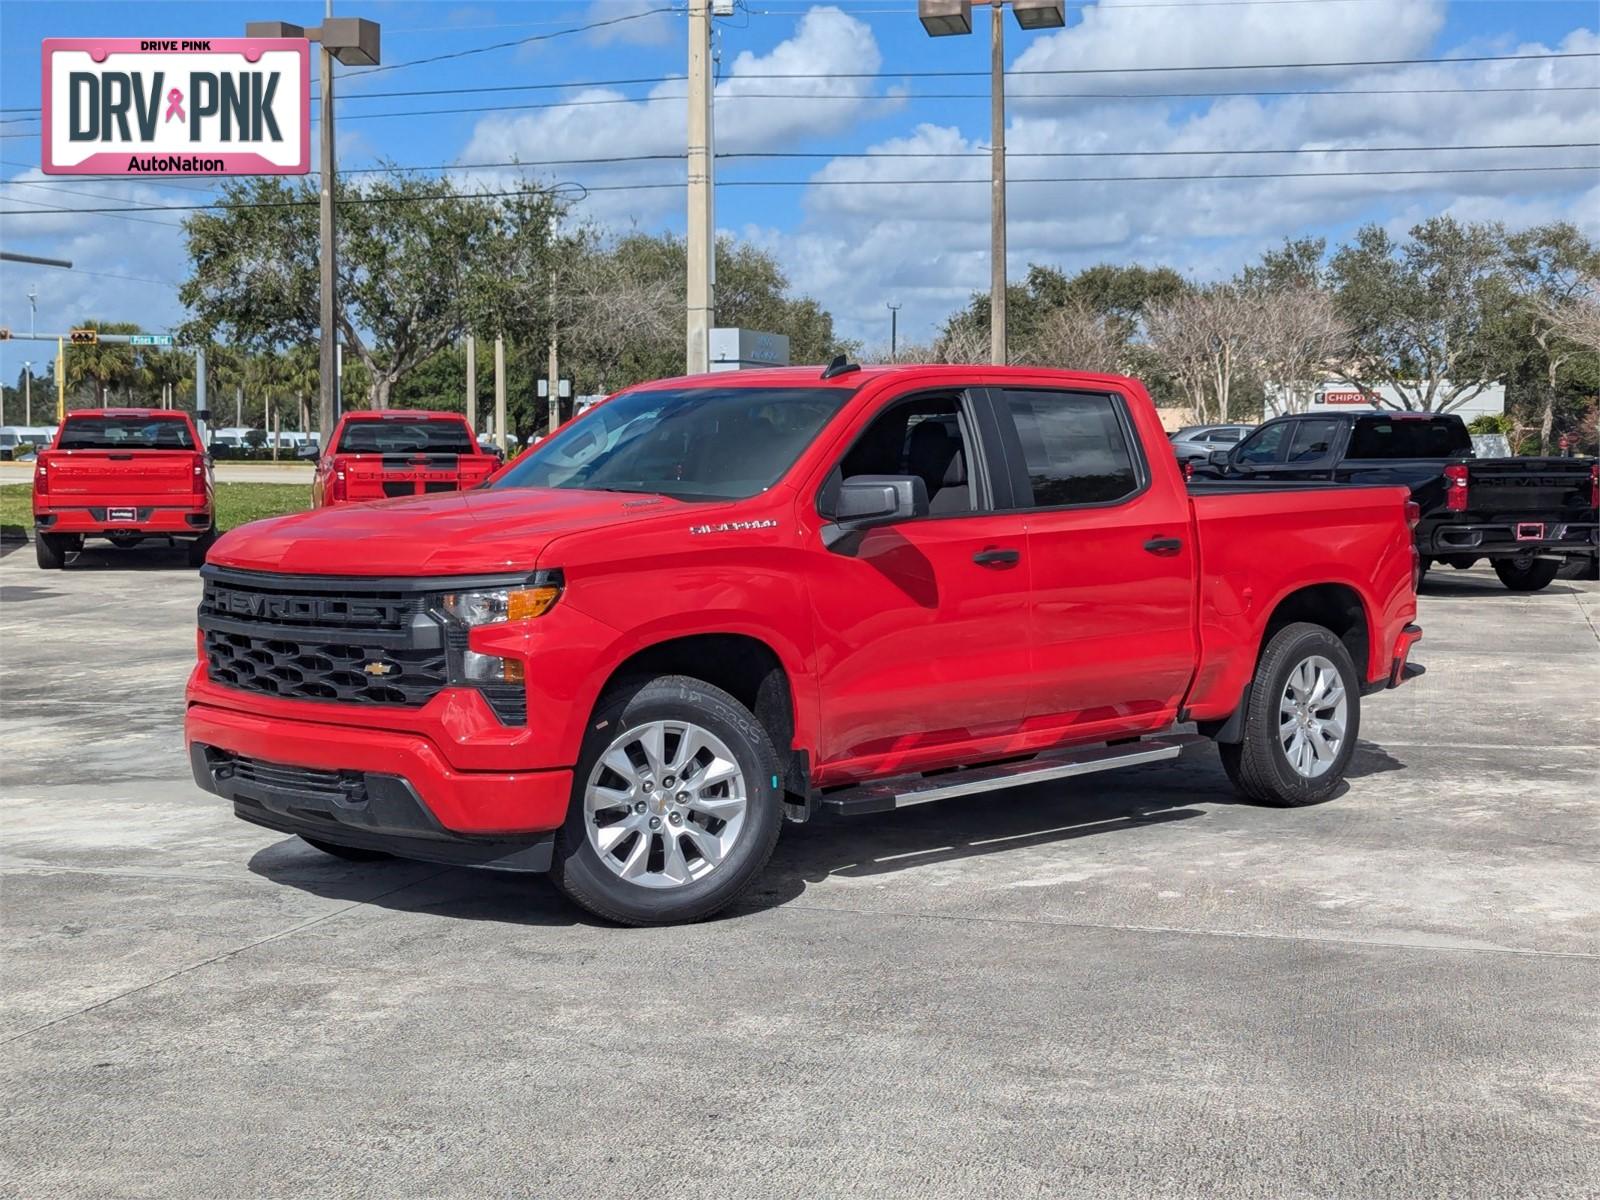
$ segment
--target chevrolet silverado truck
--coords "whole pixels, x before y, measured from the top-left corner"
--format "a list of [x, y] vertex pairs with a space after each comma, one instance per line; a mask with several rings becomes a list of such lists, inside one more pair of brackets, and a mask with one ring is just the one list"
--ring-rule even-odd
[[51, 446], [38, 452], [34, 467], [32, 504], [37, 562], [42, 569], [63, 569], [69, 553], [81, 550], [87, 537], [105, 538], [118, 548], [132, 548], [151, 538], [186, 546], [190, 565], [199, 566], [216, 537], [211, 463], [189, 414], [171, 410], [131, 408], [69, 411]]
[[[409, 410], [386, 410], [346, 413], [337, 424], [327, 449], [318, 460], [312, 487], [312, 503], [316, 507], [371, 500], [458, 491], [478, 486], [501, 465], [497, 456], [481, 449], [466, 419], [458, 414]], [[316, 447], [307, 446], [304, 453], [316, 455]]]
[[1404, 487], [1218, 487], [1191, 498], [1144, 387], [1130, 378], [1009, 367], [835, 365], [670, 379], [637, 387], [597, 405], [473, 492], [327, 509], [251, 523], [222, 537], [203, 571], [198, 660], [187, 687], [186, 740], [197, 784], [231, 801], [238, 816], [350, 860], [386, 856], [550, 873], [572, 901], [614, 922], [644, 924], [696, 920], [730, 904], [764, 868], [784, 819], [872, 812], [1175, 758], [1190, 742], [1212, 739], [1237, 790], [1259, 803], [1303, 806], [1335, 795], [1357, 744], [1363, 698], [1414, 676], [1416, 560]]
[[1583, 558], [1592, 574], [1600, 544], [1597, 504], [1600, 500], [1600, 471], [1595, 460], [1552, 457], [1477, 458], [1466, 426], [1457, 414], [1363, 411], [1355, 413], [1315, 412], [1282, 417], [1266, 422], [1236, 447], [1212, 452], [1206, 474], [1238, 482], [1329, 480], [1361, 485], [1396, 484], [1408, 487], [1422, 514], [1415, 535], [1424, 573], [1436, 561], [1464, 570], [1487, 558], [1503, 584], [1513, 591], [1538, 591], [1553, 581], [1565, 558]]

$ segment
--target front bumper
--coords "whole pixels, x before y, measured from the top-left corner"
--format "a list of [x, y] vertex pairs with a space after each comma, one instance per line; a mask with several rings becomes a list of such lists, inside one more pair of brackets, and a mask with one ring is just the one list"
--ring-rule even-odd
[[[279, 808], [266, 810], [280, 820], [305, 818], [310, 810], [335, 833], [346, 826], [374, 836], [409, 837], [417, 832], [412, 825], [391, 825], [373, 815], [374, 798], [407, 793], [427, 819], [423, 828], [434, 837], [526, 840], [524, 835], [550, 833], [564, 822], [572, 785], [571, 770], [461, 770], [452, 765], [433, 740], [426, 735], [274, 716], [194, 702], [192, 696], [185, 720], [186, 739], [199, 786], [234, 800], [239, 793], [262, 804], [262, 784], [241, 778], [249, 772], [216, 770], [229, 767], [228, 756], [262, 765], [277, 784]], [[327, 799], [324, 775], [359, 786], [368, 798], [362, 813]], [[404, 848], [392, 852], [413, 857]]]
[[35, 529], [40, 532], [89, 536], [201, 536], [214, 525], [211, 507], [204, 505], [159, 505], [134, 503], [124, 505], [76, 506], [58, 505], [36, 506], [34, 510]]
[[543, 872], [551, 866], [554, 832], [506, 837], [460, 835], [441, 827], [408, 779], [379, 772], [320, 771], [255, 760], [197, 742], [190, 744], [191, 767], [198, 785], [233, 802], [236, 816], [269, 829], [344, 846], [386, 852], [407, 859], [518, 872]]

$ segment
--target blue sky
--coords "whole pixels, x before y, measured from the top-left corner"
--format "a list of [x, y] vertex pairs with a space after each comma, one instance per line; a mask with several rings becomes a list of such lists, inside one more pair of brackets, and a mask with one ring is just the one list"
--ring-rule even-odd
[[[1600, 85], [1600, 58], [1580, 57], [1532, 62], [1120, 74], [1130, 67], [1264, 64], [1600, 51], [1593, 0], [1109, 0], [1070, 4], [1067, 30], [1026, 34], [1007, 18], [1007, 68], [1022, 72], [1010, 84], [1011, 276], [1040, 261], [1071, 269], [1100, 261], [1168, 263], [1200, 279], [1224, 276], [1282, 238], [1316, 232], [1336, 239], [1365, 220], [1403, 227], [1440, 211], [1519, 224], [1567, 217], [1600, 234], [1600, 156], [1593, 147], [1364, 154], [1356, 148], [1600, 142], [1600, 92], [1555, 90]], [[717, 225], [772, 249], [797, 285], [833, 310], [844, 332], [872, 344], [887, 340], [887, 302], [900, 302], [902, 336], [925, 341], [948, 310], [987, 282], [987, 189], [979, 182], [933, 186], [903, 181], [986, 178], [987, 79], [909, 74], [986, 68], [987, 37], [928, 39], [910, 0], [745, 0], [735, 18], [717, 21], [719, 150], [737, 154], [783, 152], [817, 157], [725, 160], [718, 165]], [[542, 0], [536, 3], [339, 3], [336, 11], [381, 21], [385, 70], [340, 70], [340, 166], [419, 165], [676, 154], [684, 142], [681, 82], [606, 83], [682, 76], [687, 22], [668, 0]], [[0, 210], [195, 201], [210, 192], [201, 181], [40, 180], [37, 129], [40, 39], [49, 36], [227, 36], [263, 16], [316, 25], [321, 4], [38, 3], [14, 0], [0, 7], [0, 108], [0, 198]], [[0, 324], [27, 329], [29, 284], [39, 289], [38, 328], [52, 329], [89, 316], [161, 326], [182, 318], [173, 285], [185, 274], [179, 214], [0, 217], [6, 248], [74, 259], [79, 271], [0, 267]], [[523, 178], [573, 180], [595, 187], [577, 213], [609, 227], [682, 230], [681, 190], [682, 165], [670, 160], [456, 173], [484, 186]], [[1425, 168], [1450, 168], [1434, 176], [1321, 175], [1308, 179], [1118, 182], [1105, 177]], [[606, 28], [418, 65], [397, 65], [622, 17]], [[0, 346], [0, 374], [12, 381], [28, 353], [16, 342]], [[1325, 93], [1148, 98], [1173, 91]], [[1475, 169], [1556, 165], [1591, 168], [1559, 173]], [[457, 88], [566, 86], [462, 95]], [[437, 90], [444, 94], [385, 97], [378, 92]]]

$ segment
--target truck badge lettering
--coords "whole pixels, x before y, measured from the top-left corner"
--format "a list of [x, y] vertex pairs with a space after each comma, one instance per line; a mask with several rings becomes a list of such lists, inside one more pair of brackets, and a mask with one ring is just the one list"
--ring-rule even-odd
[[715, 533], [745, 531], [778, 527], [778, 520], [770, 519], [748, 520], [694, 525], [689, 528], [689, 533], [693, 536]]

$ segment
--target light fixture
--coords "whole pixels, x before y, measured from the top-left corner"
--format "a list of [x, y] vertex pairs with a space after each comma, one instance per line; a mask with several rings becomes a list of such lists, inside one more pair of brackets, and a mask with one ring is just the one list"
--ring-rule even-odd
[[971, 0], [918, 0], [918, 11], [919, 19], [930, 36], [966, 35], [972, 33]]
[[1018, 24], [1023, 29], [1029, 30], [1065, 27], [1066, 22], [1064, 0], [1011, 0], [1012, 10]]

